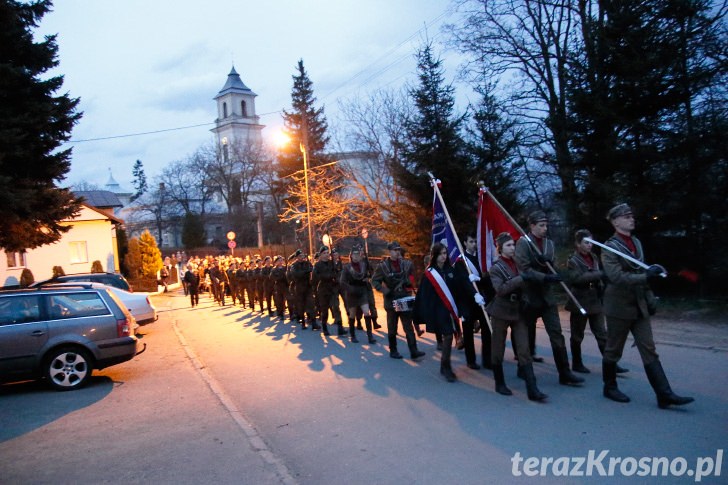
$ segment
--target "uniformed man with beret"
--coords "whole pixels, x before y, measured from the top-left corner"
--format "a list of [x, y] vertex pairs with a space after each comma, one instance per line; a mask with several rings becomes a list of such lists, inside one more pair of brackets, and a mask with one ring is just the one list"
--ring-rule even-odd
[[286, 274], [285, 260], [282, 255], [278, 255], [273, 258], [274, 266], [272, 269], [269, 277], [273, 291], [273, 299], [276, 309], [276, 316], [283, 320], [285, 315], [286, 301], [288, 286]]
[[[693, 397], [683, 397], [675, 394], [672, 390], [663, 369], [657, 353], [652, 333], [650, 318], [656, 311], [656, 299], [647, 282], [667, 272], [661, 265], [650, 265], [647, 270], [611, 251], [603, 250], [601, 256], [607, 281], [604, 297], [604, 309], [607, 321], [607, 340], [603, 358], [603, 366], [604, 396], [612, 400], [625, 403], [631, 400], [618, 389], [616, 378], [617, 363], [620, 359], [629, 333], [633, 334], [634, 342], [638, 349], [649, 381], [656, 395], [658, 406], [663, 409], [673, 405], [683, 405], [694, 401]], [[643, 262], [645, 258], [641, 242], [631, 234], [636, 226], [632, 210], [627, 204], [619, 204], [610, 209], [606, 217], [615, 229], [614, 235], [606, 241], [605, 245], [616, 251]]]
[[322, 246], [318, 252], [319, 256], [318, 261], [315, 263], [311, 277], [311, 283], [315, 291], [316, 299], [324, 335], [329, 335], [328, 324], [328, 315], [330, 311], [334, 323], [337, 325], [339, 336], [346, 335], [343, 324], [339, 306], [339, 274], [331, 258], [331, 252], [327, 246]]
[[312, 330], [320, 330], [321, 326], [316, 321], [315, 309], [313, 295], [313, 288], [311, 284], [311, 275], [313, 268], [311, 263], [303, 252], [297, 250], [297, 257], [290, 269], [290, 278], [295, 282], [294, 298], [297, 310], [297, 316], [302, 329], [306, 329], [306, 322], [304, 318], [305, 316]]
[[261, 312], [264, 301], [266, 307], [266, 311], [270, 317], [273, 313], [272, 306], [273, 289], [272, 280], [270, 279], [270, 275], [273, 268], [271, 255], [266, 255], [263, 260], [263, 264], [261, 270], [261, 297], [263, 301], [261, 303]]
[[295, 252], [288, 256], [288, 263], [286, 273], [288, 283], [287, 304], [289, 311], [289, 321], [298, 321], [298, 311], [297, 302], [295, 296], [295, 281], [292, 276], [291, 270], [298, 257], [302, 253], [302, 249], [297, 249]]
[[[530, 232], [527, 236], [532, 242], [521, 236], [516, 244], [515, 259], [519, 272], [526, 280], [523, 289], [524, 306], [523, 315], [529, 334], [529, 351], [533, 357], [535, 353], [536, 321], [541, 317], [549, 338], [559, 376], [559, 383], [563, 385], [575, 385], [583, 383], [583, 378], [574, 375], [571, 371], [558, 311], [554, 285], [562, 281], [560, 276], [551, 272], [548, 266], [554, 263], [555, 255], [555, 245], [547, 236], [548, 222], [545, 212], [538, 210], [528, 215]], [[535, 362], [540, 358], [533, 358]]]

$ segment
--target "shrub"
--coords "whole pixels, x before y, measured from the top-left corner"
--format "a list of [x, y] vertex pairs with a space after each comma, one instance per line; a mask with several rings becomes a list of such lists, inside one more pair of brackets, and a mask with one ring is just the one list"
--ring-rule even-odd
[[96, 260], [92, 262], [91, 273], [103, 273], [104, 271], [101, 262], [98, 260]]
[[65, 276], [65, 272], [61, 266], [53, 266], [52, 271], [52, 277], [55, 278], [61, 276]]

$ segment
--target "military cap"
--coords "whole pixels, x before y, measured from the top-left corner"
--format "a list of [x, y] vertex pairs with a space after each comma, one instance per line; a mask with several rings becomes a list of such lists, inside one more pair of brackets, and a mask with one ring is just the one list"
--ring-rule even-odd
[[325, 252], [329, 252], [330, 251], [328, 247], [324, 245], [325, 246], [321, 246], [317, 254], [319, 254], [319, 255]]
[[272, 259], [271, 256], [267, 255], [266, 257], [265, 255], [264, 261], [270, 260]]
[[611, 221], [619, 217], [627, 215], [632, 214], [632, 210], [630, 206], [624, 202], [613, 207], [608, 211], [607, 216], [607, 220]]
[[398, 242], [396, 241], [392, 241], [387, 245], [387, 249], [390, 250], [402, 250], [402, 248]]
[[532, 212], [528, 215], [528, 223], [531, 224], [536, 224], [543, 221], [548, 221], [548, 219], [544, 211], [541, 210], [537, 210]]
[[289, 261], [293, 260], [303, 253], [301, 249], [297, 249], [294, 253], [291, 254], [288, 258]]

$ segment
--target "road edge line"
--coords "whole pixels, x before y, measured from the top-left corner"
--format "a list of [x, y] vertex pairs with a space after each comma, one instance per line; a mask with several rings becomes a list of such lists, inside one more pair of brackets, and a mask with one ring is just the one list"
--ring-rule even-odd
[[284, 463], [273, 453], [257, 430], [237, 407], [218, 382], [207, 370], [200, 359], [188, 343], [177, 324], [177, 320], [173, 319], [172, 326], [182, 346], [195, 369], [234, 421], [243, 432], [252, 448], [265, 462], [273, 467], [281, 482], [287, 485], [298, 485], [298, 482]]

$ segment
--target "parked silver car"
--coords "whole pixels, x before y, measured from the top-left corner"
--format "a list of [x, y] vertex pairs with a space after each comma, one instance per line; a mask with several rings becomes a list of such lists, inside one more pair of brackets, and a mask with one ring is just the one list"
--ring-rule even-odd
[[35, 289], [0, 292], [0, 382], [5, 382], [44, 377], [53, 388], [60, 390], [71, 390], [80, 388], [88, 382], [94, 369], [101, 369], [129, 360], [142, 351], [134, 334], [135, 320], [120, 300], [108, 289], [80, 285], [76, 287], [42, 287]]
[[94, 282], [80, 283], [57, 283], [50, 281], [41, 286], [64, 287], [76, 287], [80, 286], [92, 288], [104, 288], [109, 290], [116, 295], [134, 317], [137, 324], [142, 326], [157, 321], [158, 317], [156, 308], [152, 303], [148, 295], [141, 293], [133, 293], [120, 289], [116, 287]]

